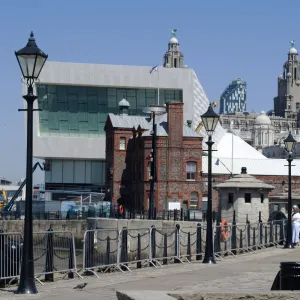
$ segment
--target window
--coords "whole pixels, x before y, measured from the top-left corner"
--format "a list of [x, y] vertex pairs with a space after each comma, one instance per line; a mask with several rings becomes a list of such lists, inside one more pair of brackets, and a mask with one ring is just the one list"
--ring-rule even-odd
[[261, 204], [265, 203], [264, 202], [264, 194], [261, 194]]
[[251, 203], [251, 193], [245, 193], [245, 203]]
[[125, 137], [121, 137], [120, 140], [120, 145], [119, 149], [122, 150], [126, 150], [126, 138]]
[[234, 197], [234, 193], [228, 193], [228, 204], [233, 204]]
[[187, 162], [186, 167], [187, 180], [195, 180], [196, 178], [196, 162]]
[[191, 193], [190, 208], [198, 208], [198, 192], [193, 192]]

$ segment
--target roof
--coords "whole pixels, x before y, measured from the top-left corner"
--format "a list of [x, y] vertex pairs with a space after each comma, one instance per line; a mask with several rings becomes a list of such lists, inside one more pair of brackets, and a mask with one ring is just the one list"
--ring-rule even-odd
[[[156, 117], [155, 122], [157, 125], [157, 136], [168, 136], [168, 128], [167, 117], [167, 113], [161, 115]], [[191, 128], [188, 126], [184, 124], [183, 127], [183, 137], [202, 138], [202, 135], [201, 135], [196, 132]], [[144, 135], [142, 136], [150, 136], [152, 131], [152, 127], [150, 124], [150, 129], [142, 134]]]
[[[239, 174], [242, 167], [246, 167], [249, 174], [253, 175], [284, 176], [288, 175], [287, 161], [284, 159], [271, 159], [265, 158], [261, 159], [249, 158], [233, 158], [233, 165], [231, 158], [216, 157], [212, 157], [212, 173], [216, 175], [219, 174], [231, 174], [231, 172], [234, 174]], [[292, 163], [294, 165], [292, 168], [292, 176], [300, 176], [300, 159], [294, 159]], [[208, 156], [202, 156], [202, 170], [204, 174], [208, 173]], [[233, 166], [233, 172], [231, 171]]]
[[[217, 150], [219, 150], [213, 154], [217, 157], [228, 158], [232, 158], [232, 145], [233, 147], [233, 157], [236, 158], [258, 159], [260, 159], [266, 158], [266, 157], [246, 142], [239, 137], [231, 133], [225, 133], [217, 145]], [[240, 170], [240, 168], [238, 172], [239, 174]]]
[[235, 175], [233, 178], [229, 179], [222, 183], [216, 185], [213, 187], [218, 189], [227, 188], [245, 188], [266, 189], [271, 190], [275, 188], [274, 186], [267, 184], [262, 181], [257, 179], [253, 176], [246, 174], [242, 173], [242, 174]]
[[133, 127], [137, 128], [140, 124], [140, 126], [142, 129], [146, 129], [150, 128], [150, 124], [148, 122], [146, 117], [142, 116], [133, 116], [123, 115], [123, 116], [112, 114], [114, 113], [110, 113], [109, 112], [108, 117], [111, 121], [113, 127], [116, 128], [128, 128], [132, 129]]

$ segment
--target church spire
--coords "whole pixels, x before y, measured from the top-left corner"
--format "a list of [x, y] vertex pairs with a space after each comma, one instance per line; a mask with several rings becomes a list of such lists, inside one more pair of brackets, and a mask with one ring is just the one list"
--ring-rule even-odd
[[184, 56], [180, 51], [179, 42], [176, 36], [177, 30], [178, 29], [172, 29], [171, 33], [172, 35], [170, 41], [169, 39], [168, 47], [168, 51], [165, 53], [164, 58], [164, 67], [173, 68], [184, 68]]

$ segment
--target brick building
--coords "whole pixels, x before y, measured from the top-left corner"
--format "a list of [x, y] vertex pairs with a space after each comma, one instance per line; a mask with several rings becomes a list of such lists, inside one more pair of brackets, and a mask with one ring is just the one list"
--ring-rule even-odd
[[[155, 117], [157, 126], [156, 179], [154, 196], [157, 210], [169, 209], [168, 202], [181, 202], [181, 207], [202, 208], [202, 191], [200, 171], [202, 170], [202, 137], [190, 127], [191, 123], [184, 124], [183, 115], [183, 102], [169, 102], [166, 106], [166, 113]], [[148, 209], [150, 183], [150, 155], [152, 147], [152, 121], [150, 117], [138, 116], [128, 116], [129, 103], [124, 99], [119, 103], [120, 115], [109, 114], [105, 125], [106, 137], [107, 181], [106, 179], [107, 196], [113, 204], [122, 203], [126, 208]]]

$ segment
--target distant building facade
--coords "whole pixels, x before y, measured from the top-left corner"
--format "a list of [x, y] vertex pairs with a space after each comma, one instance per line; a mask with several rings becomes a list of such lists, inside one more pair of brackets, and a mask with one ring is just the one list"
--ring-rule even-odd
[[239, 79], [232, 81], [224, 91], [221, 96], [220, 99], [220, 114], [225, 114], [238, 112], [242, 112], [246, 111], [246, 94], [247, 90], [246, 87], [247, 85], [245, 81], [244, 82], [241, 78], [237, 78]]
[[[177, 102], [168, 102], [166, 108], [166, 113], [156, 116], [157, 135], [156, 162], [156, 179], [154, 195], [157, 211], [167, 210], [170, 202], [179, 202], [182, 208], [202, 208], [202, 189], [200, 172], [202, 168], [202, 137], [189, 126], [184, 124], [183, 117], [183, 103]], [[126, 113], [130, 103], [123, 99], [120, 103], [120, 115], [109, 114], [105, 125], [106, 137], [106, 155], [107, 175], [106, 186], [108, 201], [112, 201], [113, 205], [122, 204], [128, 209], [140, 210], [149, 208], [150, 174], [150, 155], [152, 147], [152, 119], [142, 116], [131, 116]]]

